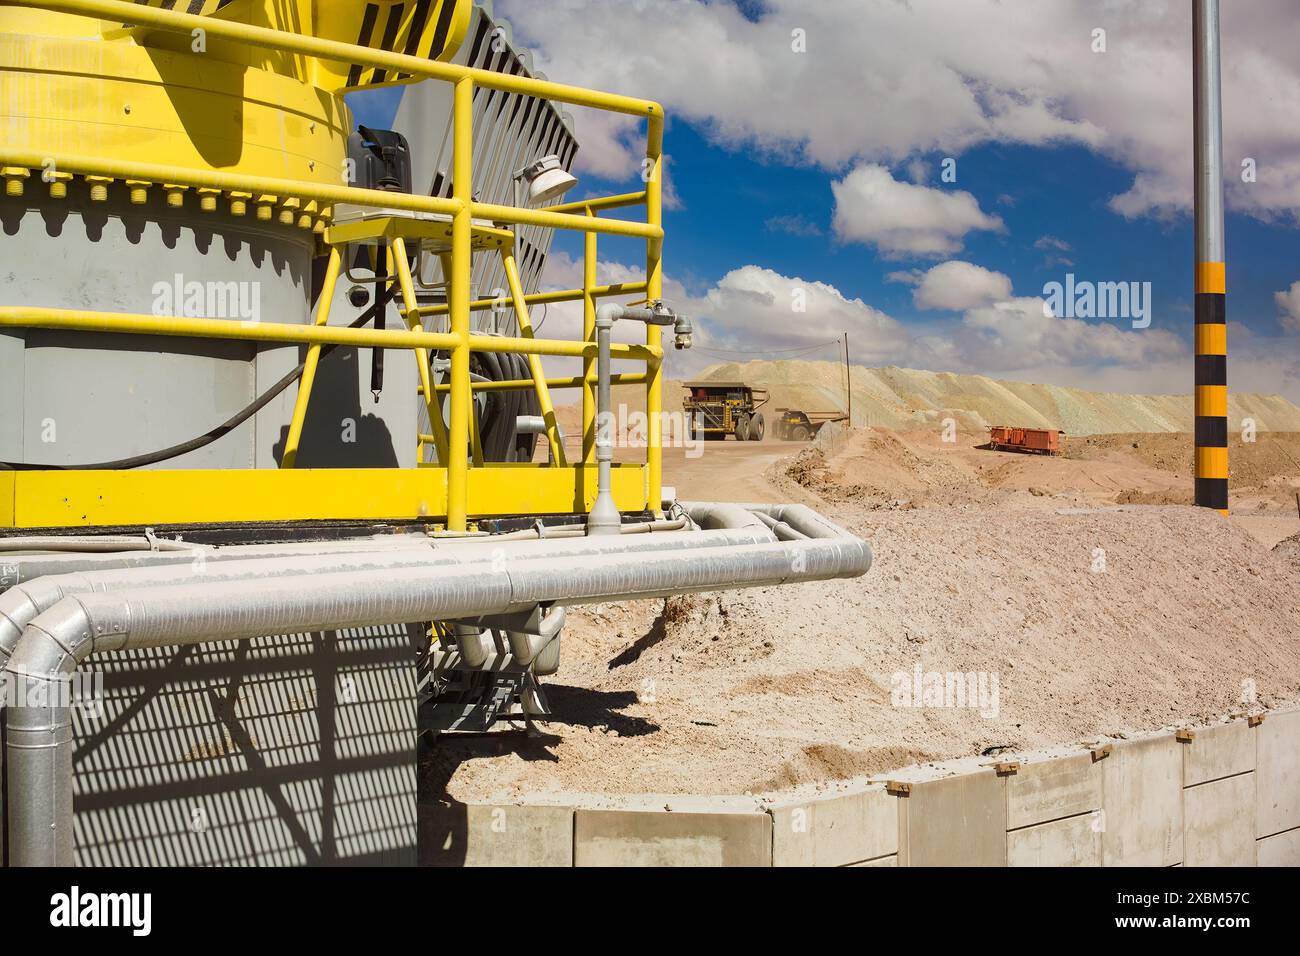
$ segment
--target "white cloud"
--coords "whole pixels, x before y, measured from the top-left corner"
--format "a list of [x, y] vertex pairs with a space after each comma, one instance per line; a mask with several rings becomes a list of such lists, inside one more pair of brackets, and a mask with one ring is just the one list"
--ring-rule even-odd
[[1279, 321], [1283, 328], [1289, 331], [1300, 333], [1300, 280], [1292, 284], [1289, 289], [1275, 293], [1275, 301], [1279, 310]]
[[909, 337], [902, 325], [890, 316], [856, 298], [848, 298], [832, 285], [784, 275], [755, 265], [747, 265], [724, 275], [703, 297], [685, 303], [687, 314], [699, 318], [698, 342], [706, 348], [753, 351], [780, 350], [835, 341], [847, 331], [853, 343], [854, 357], [866, 363], [883, 362], [907, 349]]
[[[1123, 215], [1163, 214], [1191, 208], [1188, 148], [1191, 135], [1190, 5], [1183, 0], [1039, 0], [1011, 3], [998, 0], [768, 0], [752, 22], [733, 3], [698, 0], [499, 0], [497, 7], [518, 28], [517, 35], [537, 45], [537, 60], [553, 79], [659, 99], [670, 113], [697, 122], [716, 141], [838, 170], [859, 162], [897, 165], [925, 152], [956, 156], [978, 143], [1081, 144], [1117, 161], [1133, 174], [1132, 185], [1111, 203]], [[1225, 6], [1222, 14], [1225, 135], [1230, 206], [1261, 216], [1300, 216], [1300, 79], [1294, 0], [1257, 0]], [[635, 121], [625, 117], [595, 119], [580, 111], [580, 162], [605, 175], [634, 174], [639, 158], [630, 144]], [[1245, 156], [1258, 160], [1258, 182], [1242, 183], [1234, 170]], [[1092, 53], [1092, 30], [1107, 30], [1107, 53]], [[792, 52], [791, 30], [805, 30], [808, 52]]]
[[[695, 322], [697, 348], [687, 352], [668, 351], [665, 368], [669, 378], [688, 378], [707, 365], [723, 361], [792, 356], [788, 350], [824, 343], [824, 350], [795, 358], [834, 358], [836, 340], [848, 330], [854, 363], [872, 366], [900, 366], [1107, 391], [1168, 394], [1189, 392], [1192, 374], [1191, 342], [1159, 327], [1135, 330], [1122, 323], [1062, 318], [1046, 314], [1042, 298], [1009, 295], [967, 308], [957, 317], [923, 325], [905, 323], [827, 283], [792, 277], [752, 264], [728, 272], [700, 295], [693, 295], [671, 275], [665, 278], [665, 299]], [[1278, 337], [1237, 336], [1230, 367], [1234, 390], [1283, 395], [1300, 403], [1300, 356]], [[580, 303], [550, 305], [542, 332], [545, 337], [581, 338], [582, 321]], [[562, 252], [553, 252], [548, 263], [546, 288], [580, 287], [583, 263]], [[641, 279], [642, 268], [609, 261], [600, 263], [597, 280], [602, 284]], [[980, 267], [961, 262], [943, 264], [925, 272], [900, 273], [899, 278], [918, 286], [949, 265]], [[577, 371], [576, 360], [545, 358], [548, 374], [571, 375]], [[618, 341], [643, 341], [643, 331], [630, 322], [615, 326]], [[794, 309], [798, 297], [805, 311]]]
[[896, 180], [885, 166], [865, 164], [857, 167], [841, 180], [831, 183], [835, 204], [832, 224], [836, 235], [841, 239], [874, 245], [887, 257], [948, 255], [961, 249], [964, 236], [971, 231], [1004, 229], [1002, 219], [983, 213], [973, 195], [963, 191], [929, 187]]
[[1092, 322], [1049, 315], [1040, 297], [1018, 297], [969, 310], [963, 315], [960, 332], [962, 353], [973, 368], [1011, 370], [1047, 365], [1092, 368], [1099, 366], [1117, 366], [1137, 369], [1190, 354], [1187, 343], [1171, 332], [1160, 329], [1129, 330], [1109, 322]]
[[1012, 286], [1010, 278], [1004, 274], [964, 261], [950, 260], [934, 267], [922, 274], [913, 293], [913, 302], [918, 308], [963, 311], [1007, 299], [1011, 296]]

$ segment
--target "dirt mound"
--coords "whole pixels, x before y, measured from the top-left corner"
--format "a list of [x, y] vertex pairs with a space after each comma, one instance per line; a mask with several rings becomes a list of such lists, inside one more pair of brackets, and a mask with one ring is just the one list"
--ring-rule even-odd
[[[1223, 714], [1291, 701], [1300, 696], [1300, 605], [1294, 590], [1300, 563], [1300, 534], [1271, 550], [1213, 512], [1187, 507], [1077, 508], [1050, 496], [1008, 496], [1000, 509], [962, 504], [871, 510], [852, 500], [821, 507], [872, 544], [876, 565], [863, 579], [576, 609], [564, 635], [564, 667], [546, 686], [559, 718], [538, 740], [442, 741], [427, 771], [457, 800], [511, 800], [548, 794], [745, 793], [888, 771], [917, 761], [1058, 743], [1215, 718]], [[911, 690], [954, 677], [983, 682], [967, 701], [928, 701]], [[822, 467], [835, 470], [842, 462], [823, 457]]]
[[1293, 568], [1300, 572], [1300, 531], [1275, 545], [1273, 551], [1280, 560], [1290, 563]]

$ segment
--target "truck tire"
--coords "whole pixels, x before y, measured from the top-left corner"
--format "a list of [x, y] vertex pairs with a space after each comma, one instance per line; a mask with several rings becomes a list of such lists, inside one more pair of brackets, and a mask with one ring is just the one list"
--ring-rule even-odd
[[737, 441], [745, 442], [749, 440], [750, 432], [750, 420], [748, 416], [742, 415], [738, 419], [735, 428], [735, 434]]
[[810, 440], [812, 436], [811, 430], [806, 426], [802, 424], [793, 425], [790, 431], [790, 436], [791, 440], [801, 442]]
[[763, 440], [765, 432], [765, 421], [761, 412], [755, 415], [750, 425], [750, 440], [760, 442]]

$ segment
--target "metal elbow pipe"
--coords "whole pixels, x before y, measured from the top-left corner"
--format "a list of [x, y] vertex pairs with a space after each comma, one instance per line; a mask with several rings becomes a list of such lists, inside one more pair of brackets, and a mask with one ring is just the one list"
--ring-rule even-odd
[[766, 528], [765, 524], [752, 512], [738, 505], [723, 503], [682, 503], [683, 510], [694, 523], [705, 529], [725, 529]]
[[14, 704], [6, 712], [5, 751], [6, 776], [13, 784], [7, 809], [9, 860], [11, 866], [71, 864], [73, 857], [72, 728], [70, 708], [62, 705], [71, 674], [89, 651], [91, 623], [83, 607], [74, 600], [66, 600], [42, 615], [42, 626], [28, 626], [25, 637], [5, 667], [10, 679], [6, 694]]
[[487, 662], [489, 653], [484, 640], [482, 631], [478, 628], [468, 625], [456, 623], [452, 625], [453, 637], [462, 659], [467, 666], [474, 669], [482, 668]]
[[516, 630], [507, 631], [507, 636], [512, 655], [517, 663], [525, 666], [531, 664], [540, 652], [562, 629], [566, 619], [566, 608], [558, 604], [540, 617], [539, 625], [535, 632]]

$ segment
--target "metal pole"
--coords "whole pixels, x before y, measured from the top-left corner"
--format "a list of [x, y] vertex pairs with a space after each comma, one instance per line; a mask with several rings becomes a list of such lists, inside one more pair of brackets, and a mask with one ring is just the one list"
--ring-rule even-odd
[[1228, 513], [1226, 296], [1219, 19], [1219, 0], [1193, 0], [1194, 173], [1195, 241], [1195, 504]]
[[472, 79], [460, 79], [455, 83], [453, 101], [453, 196], [460, 204], [453, 218], [450, 283], [448, 299], [451, 335], [456, 339], [451, 352], [450, 377], [450, 419], [447, 470], [447, 529], [453, 531], [463, 531], [467, 529], [470, 420], [472, 397], [470, 378], [470, 290], [472, 255], [472, 164], [471, 153], [472, 145], [473, 83]]
[[847, 419], [849, 427], [852, 427], [851, 381], [851, 369], [849, 357], [849, 348], [847, 331], [844, 332], [844, 347], [846, 402]]

